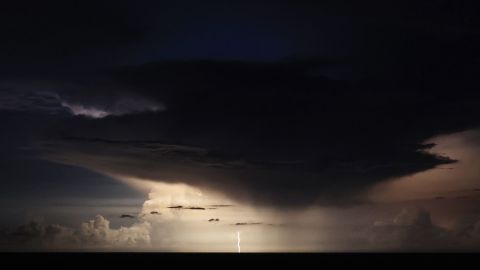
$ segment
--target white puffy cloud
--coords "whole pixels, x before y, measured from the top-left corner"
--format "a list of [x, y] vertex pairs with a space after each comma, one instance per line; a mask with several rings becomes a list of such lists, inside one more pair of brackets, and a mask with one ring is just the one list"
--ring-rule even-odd
[[8, 235], [11, 244], [17, 244], [23, 247], [55, 249], [100, 248], [118, 248], [141, 247], [148, 247], [150, 243], [150, 224], [147, 222], [142, 222], [136, 223], [129, 227], [121, 227], [117, 229], [110, 228], [110, 221], [106, 219], [101, 215], [97, 215], [94, 219], [83, 223], [77, 228], [72, 228], [66, 227], [56, 224], [47, 224], [43, 221], [34, 220], [18, 227]]
[[151, 225], [147, 222], [136, 223], [129, 227], [121, 227], [118, 229], [114, 229], [110, 228], [110, 221], [100, 215], [96, 215], [95, 219], [82, 223], [79, 230], [76, 231], [74, 235], [79, 241], [81, 246], [87, 247], [91, 246], [96, 247], [123, 247], [148, 246], [150, 243], [150, 231]]

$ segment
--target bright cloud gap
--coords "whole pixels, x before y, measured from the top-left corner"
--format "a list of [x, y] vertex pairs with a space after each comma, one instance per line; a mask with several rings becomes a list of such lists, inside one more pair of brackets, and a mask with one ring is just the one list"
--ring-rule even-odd
[[93, 106], [87, 106], [80, 104], [75, 104], [64, 101], [62, 101], [61, 106], [69, 110], [70, 113], [75, 116], [83, 116], [95, 119], [99, 119], [104, 118], [110, 116], [119, 116], [123, 115], [130, 114], [145, 112], [156, 112], [164, 110], [164, 106], [160, 105], [150, 105], [143, 107], [135, 106], [130, 108], [120, 109], [115, 109], [111, 110], [98, 108]]

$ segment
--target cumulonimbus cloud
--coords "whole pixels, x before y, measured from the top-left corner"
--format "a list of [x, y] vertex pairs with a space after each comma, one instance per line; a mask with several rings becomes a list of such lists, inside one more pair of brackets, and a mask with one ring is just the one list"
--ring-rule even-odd
[[[302, 162], [276, 162], [257, 160], [251, 160], [236, 156], [231, 156], [206, 149], [192, 146], [170, 144], [153, 141], [116, 141], [99, 139], [66, 138], [61, 140], [41, 142], [37, 146], [44, 158], [52, 161], [86, 168], [115, 177], [130, 177], [152, 181], [171, 183], [184, 183], [194, 186], [217, 190], [226, 194], [233, 199], [255, 203], [289, 207], [310, 204], [337, 204], [354, 202], [346, 200], [345, 196], [357, 188], [382, 180], [384, 176], [381, 172], [387, 168], [392, 174], [414, 172], [418, 168], [431, 166], [439, 162], [449, 163], [454, 161], [427, 153], [422, 153], [425, 164], [379, 163], [373, 169], [371, 163], [363, 164], [359, 163], [347, 164], [343, 162], [326, 164]], [[353, 177], [360, 178], [358, 170], [363, 168], [362, 179], [366, 182], [348, 185]], [[337, 186], [332, 186], [332, 181], [336, 181]], [[318, 202], [319, 197], [324, 200]], [[332, 196], [338, 196], [337, 200]]]
[[[49, 133], [60, 135], [40, 148], [50, 160], [83, 167], [107, 174], [168, 182], [181, 181], [196, 186], [205, 186], [222, 191], [241, 200], [251, 200], [256, 203], [287, 206], [317, 203], [343, 205], [358, 201], [357, 193], [379, 182], [427, 170], [439, 165], [454, 162], [453, 159], [426, 152], [422, 142], [435, 135], [466, 129], [479, 123], [478, 106], [474, 106], [469, 92], [461, 87], [457, 92], [460, 102], [453, 102], [443, 93], [417, 87], [407, 89], [381, 82], [340, 82], [317, 76], [312, 77], [309, 71], [320, 63], [312, 62], [275, 62], [269, 63], [222, 61], [165, 61], [111, 70], [108, 87], [97, 86], [86, 92], [74, 91], [63, 93], [62, 98], [70, 105], [83, 105], [75, 108], [76, 113], [97, 117], [96, 121], [85, 121], [84, 117], [76, 117], [57, 124]], [[168, 109], [164, 113], [131, 115], [139, 108], [151, 108], [149, 101], [163, 101]], [[127, 95], [121, 91], [117, 96], [113, 90], [118, 84], [135, 92], [134, 105], [120, 105]], [[63, 140], [67, 137], [81, 140]], [[108, 114], [118, 117], [102, 117]]]

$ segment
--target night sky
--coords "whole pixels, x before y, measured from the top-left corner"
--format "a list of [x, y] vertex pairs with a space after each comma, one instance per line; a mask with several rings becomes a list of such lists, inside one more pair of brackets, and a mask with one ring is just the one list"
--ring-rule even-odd
[[465, 0], [269, 1], [20, 1], [0, 4], [0, 203], [2, 209], [0, 250], [49, 250], [218, 251], [237, 252], [237, 239], [242, 235], [242, 251], [289, 251], [480, 250], [480, 241], [480, 107], [480, 16], [476, 1]]

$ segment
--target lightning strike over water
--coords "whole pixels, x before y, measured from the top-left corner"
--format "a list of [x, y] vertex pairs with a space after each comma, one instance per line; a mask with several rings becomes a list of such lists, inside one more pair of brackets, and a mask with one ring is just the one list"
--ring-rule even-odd
[[241, 253], [240, 240], [240, 233], [238, 230], [237, 235], [237, 243], [238, 253]]

